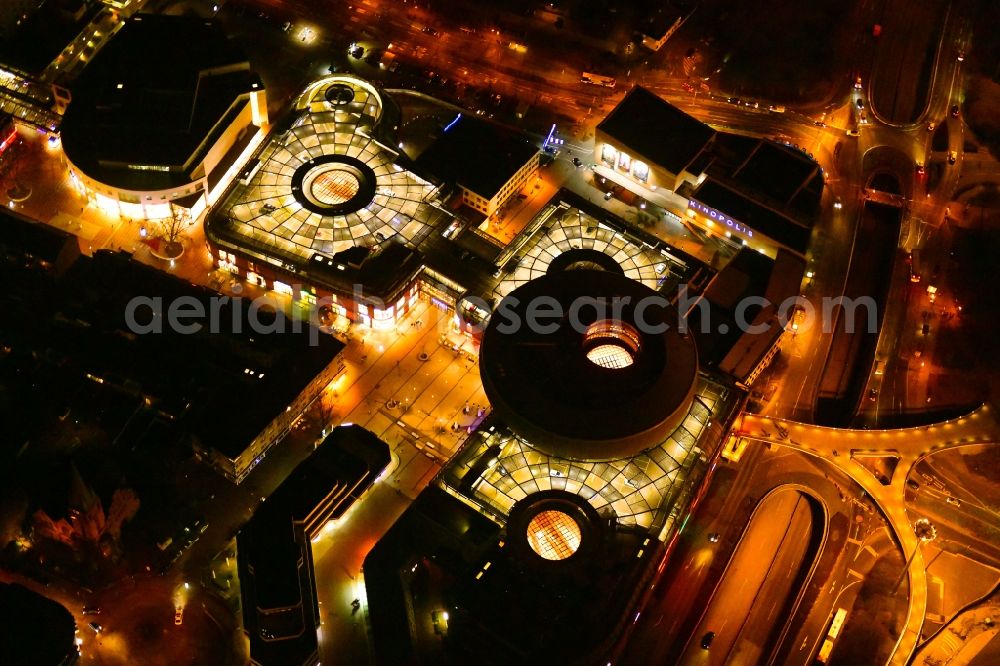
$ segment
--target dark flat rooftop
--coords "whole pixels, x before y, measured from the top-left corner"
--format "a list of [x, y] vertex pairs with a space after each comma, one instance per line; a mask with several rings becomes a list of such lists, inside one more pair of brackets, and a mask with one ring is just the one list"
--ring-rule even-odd
[[786, 203], [820, 170], [818, 164], [796, 149], [765, 140], [761, 140], [745, 163], [741, 165], [733, 175], [734, 179], [752, 189], [778, 201]]
[[822, 171], [819, 164], [797, 148], [769, 140], [721, 133], [715, 143], [714, 152], [717, 158], [708, 170], [711, 175], [719, 177], [764, 202], [790, 212], [806, 220], [816, 213], [824, 184]]
[[659, 6], [640, 22], [640, 33], [651, 38], [658, 40], [664, 36], [667, 31], [671, 28], [678, 19], [684, 17], [688, 12], [679, 8], [668, 2]]
[[[287, 320], [284, 333], [256, 334], [249, 324], [248, 302], [229, 299], [218, 309], [217, 326], [203, 318], [201, 330], [191, 334], [174, 332], [165, 324], [162, 333], [132, 334], [125, 318], [127, 305], [135, 298], [162, 298], [164, 314], [175, 299], [184, 298], [212, 313], [214, 293], [134, 261], [127, 254], [100, 251], [93, 258], [81, 257], [61, 276], [38, 280], [22, 267], [0, 262], [6, 283], [20, 286], [0, 293], [0, 341], [12, 348], [12, 355], [63, 358], [62, 370], [81, 378], [91, 375], [113, 385], [126, 385], [150, 398], [152, 408], [171, 415], [200, 442], [230, 456], [238, 455], [271, 420], [280, 414], [343, 348], [342, 343], [305, 325], [296, 333]], [[146, 323], [151, 319], [148, 305], [135, 311], [136, 321]], [[268, 313], [262, 311], [261, 324], [270, 321]], [[35, 405], [43, 413], [43, 405]]]
[[[744, 248], [721, 270], [709, 284], [705, 292], [704, 306], [694, 307], [688, 317], [688, 326], [697, 340], [700, 362], [706, 366], [716, 366], [743, 335], [736, 319], [735, 312], [741, 300], [751, 297], [761, 297], [765, 295], [775, 261], [756, 251]], [[746, 309], [743, 318], [748, 323], [752, 322], [761, 308], [757, 304]]]
[[458, 119], [447, 125], [440, 135], [417, 159], [418, 167], [441, 179], [459, 184], [490, 200], [539, 149], [521, 133], [493, 123], [462, 114]]
[[74, 641], [75, 623], [72, 614], [62, 605], [34, 592], [19, 584], [0, 583], [0, 662], [8, 666], [56, 666], [77, 650]]
[[[238, 557], [244, 606], [244, 624], [250, 638], [252, 658], [259, 664], [288, 666], [302, 663], [316, 648], [316, 614], [315, 584], [311, 563], [311, 543], [302, 523], [314, 512], [319, 525], [339, 516], [371, 485], [390, 460], [389, 447], [372, 433], [357, 425], [337, 427], [309, 457], [298, 465], [277, 490], [262, 503], [238, 535]], [[263, 640], [260, 629], [270, 630], [280, 640]], [[277, 609], [295, 608], [292, 612]], [[271, 611], [262, 615], [256, 610]]]
[[792, 215], [782, 214], [756, 201], [750, 196], [709, 176], [694, 192], [692, 198], [708, 206], [724, 213], [801, 254], [806, 251], [810, 240], [811, 222], [808, 226], [794, 219]]
[[41, 223], [37, 223], [3, 207], [0, 211], [0, 252], [10, 257], [33, 258], [54, 264], [68, 244], [78, 243], [76, 237], [68, 233]]
[[[138, 190], [167, 188], [191, 180], [183, 167], [206, 138], [222, 130], [231, 122], [234, 102], [241, 96], [263, 87], [258, 76], [250, 70], [248, 59], [215, 21], [192, 17], [141, 14], [129, 20], [91, 62], [73, 86], [73, 97], [62, 122], [62, 145], [69, 159], [91, 176], [109, 185]], [[128, 164], [171, 167], [171, 172], [127, 169]]]
[[73, 18], [82, 3], [80, 0], [51, 0], [44, 3], [35, 11], [29, 13], [28, 19], [17, 26], [9, 38], [0, 40], [0, 63], [30, 75], [38, 75], [51, 63], [101, 9], [100, 3], [94, 3], [86, 9], [78, 20]]
[[641, 86], [635, 86], [596, 128], [613, 138], [636, 153], [674, 173], [678, 173], [693, 161], [709, 143], [715, 134], [714, 130]]

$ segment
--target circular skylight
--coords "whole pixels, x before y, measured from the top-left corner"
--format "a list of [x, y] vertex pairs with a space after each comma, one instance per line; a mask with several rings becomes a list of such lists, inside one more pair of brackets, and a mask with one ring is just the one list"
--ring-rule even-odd
[[580, 545], [582, 536], [579, 524], [569, 514], [556, 510], [546, 510], [535, 515], [528, 524], [527, 533], [528, 544], [534, 552], [544, 559], [554, 561], [567, 559], [577, 551]]

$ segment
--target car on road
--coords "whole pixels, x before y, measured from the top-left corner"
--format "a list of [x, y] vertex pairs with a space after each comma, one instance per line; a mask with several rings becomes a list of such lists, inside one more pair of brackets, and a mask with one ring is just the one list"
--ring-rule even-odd
[[917, 175], [922, 177], [926, 173], [924, 165], [921, 163], [916, 163], [915, 166], [915, 170]]
[[936, 123], [934, 122], [929, 122], [927, 126], [928, 131], [933, 131], [936, 127]]
[[948, 159], [948, 163], [951, 164], [955, 164], [957, 160], [957, 151], [950, 151], [949, 154]]
[[850, 129], [846, 130], [846, 135], [849, 136], [855, 137], [859, 137], [861, 133], [859, 129]]
[[826, 123], [820, 120], [816, 120], [813, 124], [816, 126], [821, 127], [826, 127], [827, 125]]
[[175, 626], [181, 626], [183, 623], [183, 618], [184, 610], [182, 606], [177, 606], [175, 609], [174, 622]]
[[713, 543], [714, 543], [718, 542], [721, 536], [720, 533], [714, 532], [715, 533], [710, 533], [708, 536], [708, 540]]
[[439, 31], [429, 26], [422, 28], [422, 32], [431, 36], [436, 37], [440, 35]]
[[854, 84], [854, 88], [857, 89], [862, 89], [862, 79], [861, 74], [857, 75]]
[[840, 197], [837, 197], [833, 205], [833, 208], [838, 210], [842, 208], [842, 202]]
[[701, 643], [701, 648], [707, 650], [710, 648], [713, 641], [716, 635], [714, 631], [709, 631], [702, 636]]
[[573, 157], [572, 162], [576, 168], [580, 168], [582, 165], [582, 161], [577, 157]]
[[91, 628], [95, 633], [101, 633], [103, 630], [103, 626], [96, 622], [90, 622], [87, 627]]
[[101, 615], [101, 610], [99, 607], [85, 606], [82, 610], [82, 615]]
[[959, 508], [962, 504], [961, 500], [957, 498], [950, 496], [946, 497], [946, 502], [953, 505]]
[[605, 201], [609, 201], [614, 195], [614, 192], [609, 190], [609, 191], [605, 193], [604, 198]]
[[959, 51], [957, 57], [958, 62], [960, 62], [964, 61], [965, 57], [965, 55], [964, 51]]
[[865, 108], [864, 101], [863, 99], [859, 97], [856, 101], [857, 108], [859, 109], [863, 109]]
[[959, 106], [956, 104], [951, 107], [951, 116], [957, 118], [959, 115]]
[[876, 401], [879, 392], [878, 388], [874, 387], [872, 387], [869, 392], [869, 400], [872, 401]]

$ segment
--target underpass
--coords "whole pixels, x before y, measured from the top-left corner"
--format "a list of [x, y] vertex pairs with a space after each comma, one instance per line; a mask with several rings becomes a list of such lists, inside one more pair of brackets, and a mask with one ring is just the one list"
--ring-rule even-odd
[[930, 2], [914, 3], [903, 0], [888, 0], [879, 24], [880, 28], [869, 88], [871, 111], [875, 117], [888, 123], [905, 125], [918, 121], [926, 109], [938, 47], [946, 15], [946, 4], [940, 0]]
[[[753, 664], [765, 662], [776, 644], [788, 618], [792, 617], [800, 594], [812, 570], [826, 535], [826, 516], [823, 507], [812, 497], [793, 487], [780, 487], [761, 500], [754, 512], [698, 625], [682, 655], [680, 664]], [[703, 647], [710, 632], [715, 632], [707, 649]]]

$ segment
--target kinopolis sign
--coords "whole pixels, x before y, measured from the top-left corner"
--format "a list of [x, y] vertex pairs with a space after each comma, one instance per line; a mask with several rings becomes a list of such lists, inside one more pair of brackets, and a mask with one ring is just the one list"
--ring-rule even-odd
[[713, 220], [725, 225], [734, 231], [744, 235], [748, 238], [752, 238], [754, 233], [752, 229], [728, 216], [695, 200], [688, 200], [688, 207], [707, 216]]

